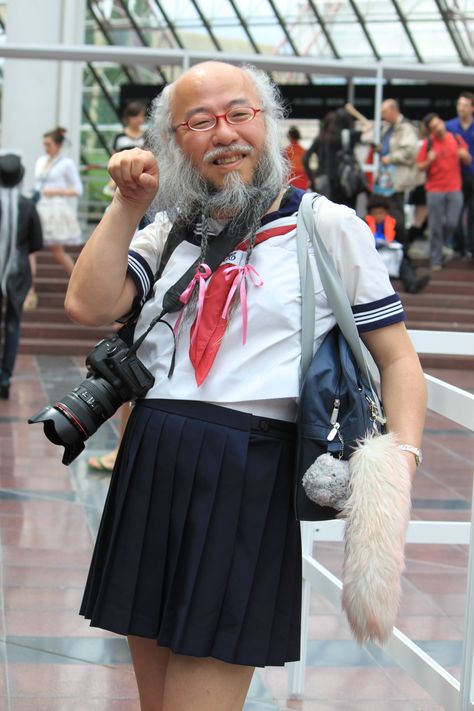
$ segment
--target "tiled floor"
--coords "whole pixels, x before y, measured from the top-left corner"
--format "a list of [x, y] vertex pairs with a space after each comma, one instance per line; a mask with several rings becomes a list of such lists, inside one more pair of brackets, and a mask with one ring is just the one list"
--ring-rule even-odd
[[[86, 454], [102, 452], [115, 444], [116, 420], [106, 423], [88, 443], [86, 451], [68, 469], [61, 464], [61, 450], [48, 442], [40, 425], [29, 426], [25, 419], [45, 404], [66, 394], [84, 375], [81, 358], [19, 356], [10, 401], [0, 401], [0, 532], [1, 556], [0, 609], [0, 711], [138, 711], [137, 692], [124, 639], [89, 627], [77, 613], [93, 542], [109, 478], [87, 471]], [[360, 649], [353, 640], [340, 610], [314, 593], [311, 602], [309, 655], [304, 700], [288, 699], [286, 670], [269, 668], [256, 673], [244, 711], [297, 709], [307, 711], [440, 711], [439, 707], [412, 678], [400, 670], [375, 647]], [[464, 622], [467, 551], [463, 546], [408, 545], [404, 592], [397, 626], [458, 678]], [[420, 519], [469, 520], [472, 488], [474, 436], [448, 421], [430, 414], [424, 440], [425, 462], [414, 485], [413, 516]], [[342, 556], [341, 544], [318, 544], [318, 558], [339, 576]], [[474, 373], [465, 371], [435, 373], [474, 393]]]

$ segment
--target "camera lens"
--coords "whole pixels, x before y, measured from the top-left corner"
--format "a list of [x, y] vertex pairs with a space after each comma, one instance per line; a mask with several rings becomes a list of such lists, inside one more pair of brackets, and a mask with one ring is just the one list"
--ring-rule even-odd
[[84, 448], [84, 441], [94, 434], [100, 425], [113, 415], [123, 401], [114, 388], [104, 378], [92, 376], [86, 379], [62, 399], [55, 404], [44, 408], [29, 419], [29, 423], [43, 422], [45, 435], [52, 443], [61, 445], [65, 448], [62, 462], [66, 465], [70, 464]]

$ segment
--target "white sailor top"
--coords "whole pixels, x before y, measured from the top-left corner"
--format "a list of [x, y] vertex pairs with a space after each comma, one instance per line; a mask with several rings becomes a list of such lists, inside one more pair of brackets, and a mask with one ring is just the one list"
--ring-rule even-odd
[[[301, 349], [301, 291], [296, 246], [296, 214], [303, 192], [293, 189], [278, 211], [265, 215], [260, 230], [281, 227], [283, 232], [255, 246], [250, 261], [263, 283], [260, 287], [248, 278], [247, 287], [248, 329], [246, 343], [242, 343], [242, 324], [241, 303], [232, 313], [214, 363], [205, 381], [198, 387], [188, 353], [190, 342], [190, 320], [180, 330], [176, 345], [176, 362], [172, 376], [168, 377], [174, 344], [171, 331], [160, 323], [150, 332], [138, 351], [139, 357], [155, 376], [155, 383], [145, 397], [202, 401], [278, 419], [294, 421], [299, 388]], [[399, 297], [392, 288], [387, 271], [375, 248], [373, 236], [366, 224], [349, 208], [320, 197], [313, 202], [313, 210], [320, 234], [345, 285], [360, 334], [405, 320], [403, 308]], [[134, 306], [142, 306], [135, 331], [135, 339], [140, 336], [154, 317], [161, 311], [163, 296], [200, 255], [199, 245], [185, 240], [173, 252], [159, 280], [153, 286], [153, 276], [157, 271], [164, 245], [172, 225], [166, 215], [159, 213], [151, 224], [134, 236], [130, 249], [128, 273], [134, 281], [138, 292]], [[315, 290], [315, 351], [336, 322], [328, 304], [315, 263], [312, 259]], [[166, 319], [171, 326], [175, 325], [179, 312], [167, 314]], [[233, 253], [227, 258], [231, 264], [236, 257]]]

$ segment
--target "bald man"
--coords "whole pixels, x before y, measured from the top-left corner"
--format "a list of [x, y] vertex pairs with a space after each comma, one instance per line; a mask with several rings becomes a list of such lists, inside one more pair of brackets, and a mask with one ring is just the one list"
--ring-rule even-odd
[[382, 142], [380, 154], [380, 159], [382, 166], [394, 166], [394, 178], [393, 193], [386, 196], [390, 204], [390, 212], [397, 222], [397, 235], [402, 243], [406, 242], [405, 216], [404, 209], [406, 191], [414, 189], [419, 182], [420, 174], [417, 167], [416, 160], [418, 149], [418, 138], [415, 126], [401, 114], [398, 103], [395, 99], [388, 98], [381, 105], [381, 115], [384, 122], [382, 129]]
[[[296, 246], [296, 214], [304, 192], [288, 185], [288, 166], [278, 145], [283, 106], [268, 76], [250, 67], [240, 68], [216, 61], [194, 66], [164, 90], [153, 106], [149, 150], [134, 149], [113, 155], [108, 169], [117, 187], [112, 204], [81, 253], [69, 286], [65, 307], [72, 318], [83, 324], [107, 324], [118, 319], [137, 318], [135, 337], [141, 336], [153, 318], [161, 313], [171, 330], [161, 322], [147, 335], [137, 353], [156, 380], [144, 398], [135, 403], [116, 463], [80, 612], [95, 625], [128, 636], [143, 711], [241, 711], [255, 666], [281, 665], [300, 656], [301, 559], [299, 527], [293, 508], [296, 403], [298, 398], [301, 355], [301, 292]], [[389, 426], [411, 447], [402, 454], [414, 474], [425, 408], [423, 375], [404, 326], [402, 305], [376, 252], [369, 228], [349, 209], [320, 196], [313, 199], [313, 215], [350, 295], [361, 334], [380, 368]], [[316, 347], [335, 324], [315, 264]], [[146, 211], [153, 212], [153, 222], [135, 235], [135, 228]]]

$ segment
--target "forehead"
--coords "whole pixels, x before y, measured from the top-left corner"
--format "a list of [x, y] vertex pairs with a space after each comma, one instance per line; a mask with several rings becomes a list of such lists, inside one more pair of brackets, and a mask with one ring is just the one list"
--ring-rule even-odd
[[205, 110], [213, 112], [225, 110], [236, 104], [244, 104], [259, 108], [260, 104], [256, 90], [249, 76], [241, 70], [235, 67], [222, 66], [214, 67], [205, 65], [205, 68], [196, 68], [186, 73], [181, 79], [176, 82], [171, 99], [171, 109], [174, 118], [179, 119], [187, 117], [200, 110]]

